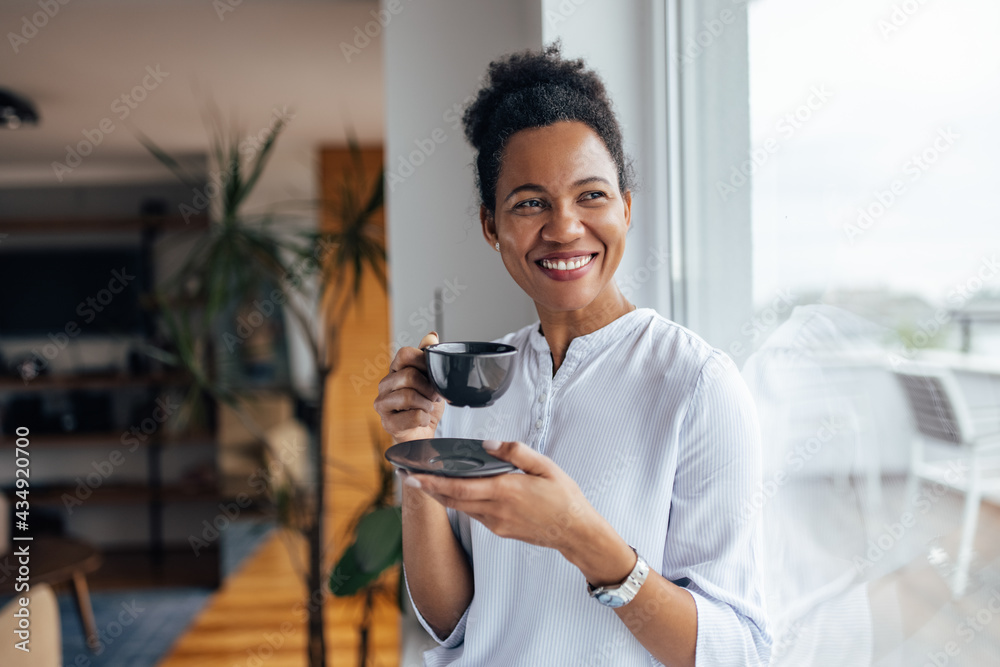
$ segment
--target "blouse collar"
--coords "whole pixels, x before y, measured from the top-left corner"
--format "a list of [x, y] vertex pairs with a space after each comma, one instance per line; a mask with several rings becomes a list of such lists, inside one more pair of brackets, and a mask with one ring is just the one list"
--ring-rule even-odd
[[[638, 308], [625, 314], [601, 328], [588, 334], [574, 338], [570, 343], [566, 356], [566, 361], [575, 360], [582, 354], [592, 354], [625, 337], [643, 323], [648, 321], [656, 312], [651, 308]], [[532, 349], [547, 356], [552, 354], [547, 341], [540, 331], [540, 320], [532, 326], [529, 338]]]

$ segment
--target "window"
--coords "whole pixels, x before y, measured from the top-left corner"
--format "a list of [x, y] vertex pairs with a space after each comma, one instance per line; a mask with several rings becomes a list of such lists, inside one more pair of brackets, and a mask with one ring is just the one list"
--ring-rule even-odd
[[729, 174], [726, 185], [737, 189], [752, 171], [753, 297], [757, 309], [782, 300], [838, 305], [888, 328], [898, 352], [910, 357], [934, 347], [1000, 356], [1000, 203], [994, 194], [1000, 175], [997, 157], [1000, 146], [1000, 49], [994, 37], [1000, 8], [993, 0], [950, 0], [945, 4], [923, 0], [814, 2], [798, 0], [756, 0], [748, 5], [750, 82], [751, 160]]

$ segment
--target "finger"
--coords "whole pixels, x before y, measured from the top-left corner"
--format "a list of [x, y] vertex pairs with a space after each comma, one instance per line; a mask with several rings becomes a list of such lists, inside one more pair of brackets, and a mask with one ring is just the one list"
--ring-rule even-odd
[[412, 410], [421, 410], [430, 413], [434, 411], [436, 406], [434, 401], [430, 400], [419, 392], [412, 388], [408, 387], [403, 388], [393, 391], [379, 398], [379, 406], [382, 412], [398, 412]]
[[440, 343], [439, 337], [436, 331], [432, 331], [425, 335], [418, 345], [418, 349], [422, 350], [426, 347]]
[[549, 458], [520, 442], [514, 441], [502, 442], [495, 440], [487, 440], [483, 442], [484, 449], [491, 455], [501, 460], [509, 462], [525, 473], [540, 476], [550, 476], [554, 471], [554, 464]]
[[431, 415], [424, 411], [420, 410], [412, 410], [392, 413], [382, 416], [382, 426], [386, 431], [394, 436], [413, 429], [429, 427], [431, 423]]
[[406, 388], [413, 388], [429, 400], [435, 402], [439, 402], [444, 399], [436, 391], [424, 373], [413, 367], [406, 367], [395, 373], [391, 373], [380, 381], [378, 388], [379, 395], [387, 395], [394, 391]]
[[426, 371], [426, 363], [424, 354], [422, 350], [412, 347], [404, 347], [399, 349], [396, 355], [390, 365], [390, 373], [394, 373], [404, 368], [412, 366], [422, 371]]
[[433, 475], [414, 475], [411, 477], [417, 481], [425, 492], [455, 502], [465, 503], [482, 501], [493, 502], [498, 498], [495, 478], [471, 479], [459, 479]]
[[465, 513], [475, 518], [485, 525], [493, 520], [497, 511], [497, 504], [495, 501], [483, 500], [461, 500], [448, 496], [437, 494], [422, 488], [420, 489], [429, 497], [445, 507]]

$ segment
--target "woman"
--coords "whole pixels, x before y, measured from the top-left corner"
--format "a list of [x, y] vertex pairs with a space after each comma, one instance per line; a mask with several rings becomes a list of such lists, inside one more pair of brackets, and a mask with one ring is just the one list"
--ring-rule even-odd
[[[692, 333], [651, 311], [631, 305], [614, 282], [630, 222], [632, 175], [622, 147], [621, 131], [601, 80], [580, 61], [564, 60], [557, 46], [511, 56], [490, 64], [489, 80], [464, 115], [466, 134], [475, 149], [483, 234], [517, 284], [535, 301], [539, 322], [500, 339], [519, 348], [511, 388], [493, 407], [476, 410], [448, 407], [427, 381], [422, 353], [416, 347], [399, 349], [374, 405], [395, 442], [434, 437], [488, 437], [484, 447], [524, 472], [485, 479], [453, 479], [403, 474], [404, 569], [409, 593], [423, 625], [441, 645], [425, 655], [426, 665], [767, 665], [770, 641], [760, 592], [757, 524], [740, 516], [760, 479], [759, 441], [752, 402], [731, 360]], [[433, 332], [420, 345], [438, 342]]]

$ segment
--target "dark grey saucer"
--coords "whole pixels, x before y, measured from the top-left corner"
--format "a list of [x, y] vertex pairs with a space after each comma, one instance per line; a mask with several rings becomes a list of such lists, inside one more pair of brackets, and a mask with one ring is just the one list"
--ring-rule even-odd
[[469, 478], [492, 476], [507, 473], [517, 469], [514, 465], [491, 456], [482, 447], [482, 439], [436, 438], [405, 442], [392, 446], [385, 452], [385, 456], [392, 464], [409, 472], [423, 474], [431, 474], [448, 477]]

